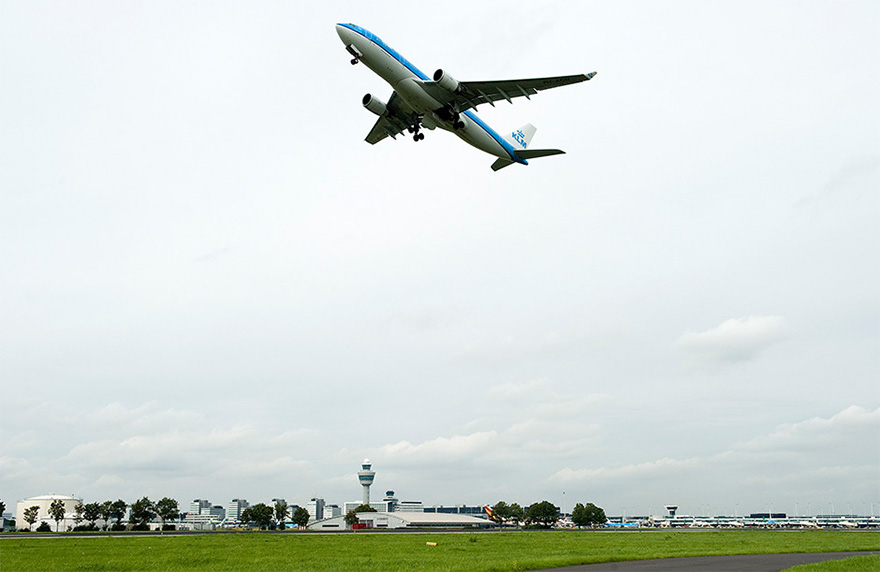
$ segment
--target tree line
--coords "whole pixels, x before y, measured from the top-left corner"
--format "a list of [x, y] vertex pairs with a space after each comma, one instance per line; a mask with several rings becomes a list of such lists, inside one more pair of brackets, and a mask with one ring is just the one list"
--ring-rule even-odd
[[[524, 509], [517, 503], [508, 504], [504, 501], [500, 501], [493, 506], [488, 508], [489, 519], [499, 524], [509, 522], [517, 526], [521, 523], [528, 525], [546, 528], [552, 526], [560, 517], [557, 507], [548, 501], [533, 503]], [[571, 517], [574, 525], [587, 527], [603, 525], [607, 520], [604, 510], [592, 503], [583, 504], [578, 502], [572, 512]]]
[[[177, 500], [165, 497], [155, 503], [145, 496], [130, 505], [129, 527], [122, 524], [129, 506], [123, 499], [83, 504], [80, 500], [73, 513], [74, 531], [120, 530], [148, 530], [151, 522], [157, 517], [161, 519], [161, 530], [173, 530], [175, 525], [167, 523], [182, 517]], [[508, 504], [503, 500], [487, 508], [489, 519], [499, 524], [512, 523], [518, 527], [521, 523], [531, 526], [551, 527], [560, 517], [557, 507], [548, 501], [534, 503], [525, 508], [516, 503]], [[242, 524], [270, 530], [284, 529], [288, 518], [302, 529], [308, 524], [310, 516], [306, 508], [296, 507], [293, 511], [286, 501], [279, 501], [272, 505], [261, 503], [245, 508], [239, 518]], [[607, 520], [604, 510], [592, 503], [577, 503], [572, 512], [572, 522], [577, 526], [591, 527], [604, 524]], [[56, 524], [56, 533], [65, 517], [65, 508], [62, 500], [58, 499], [50, 503], [49, 514]], [[30, 531], [38, 518], [39, 507], [34, 505], [24, 510], [23, 517]], [[345, 514], [345, 522], [350, 526], [358, 521], [357, 512], [376, 511], [368, 505], [362, 505]], [[47, 523], [43, 522], [37, 531], [51, 531]], [[0, 500], [0, 514], [5, 510], [5, 504]], [[104, 521], [99, 529], [98, 520]]]
[[[130, 505], [121, 499], [114, 501], [95, 502], [84, 504], [81, 500], [75, 507], [73, 515], [74, 524], [73, 531], [95, 531], [104, 530], [117, 531], [128, 530], [149, 530], [151, 522], [158, 517], [161, 521], [161, 530], [174, 530], [176, 525], [167, 523], [182, 518], [177, 500], [167, 497], [155, 502], [145, 496]], [[279, 501], [272, 506], [262, 503], [244, 509], [239, 518], [242, 523], [264, 529], [284, 529], [288, 517], [300, 527], [305, 527], [308, 523], [310, 516], [306, 508], [298, 507], [293, 509], [284, 501]], [[56, 522], [55, 531], [59, 530], [60, 522], [66, 518], [64, 502], [60, 499], [56, 499], [49, 505], [48, 514]], [[39, 505], [33, 505], [23, 510], [23, 519], [28, 525], [27, 531], [31, 531], [39, 516]], [[36, 531], [50, 532], [52, 528], [44, 521]], [[121, 524], [130, 507], [128, 526]], [[0, 500], [0, 515], [5, 509], [5, 503]], [[101, 526], [97, 524], [99, 520], [104, 522]]]
[[274, 530], [284, 530], [289, 515], [291, 517], [291, 521], [302, 529], [307, 525], [310, 518], [309, 512], [304, 507], [297, 507], [291, 511], [291, 508], [286, 501], [278, 501], [272, 506], [262, 503], [258, 503], [243, 510], [239, 518], [243, 524], [256, 526], [261, 529]]

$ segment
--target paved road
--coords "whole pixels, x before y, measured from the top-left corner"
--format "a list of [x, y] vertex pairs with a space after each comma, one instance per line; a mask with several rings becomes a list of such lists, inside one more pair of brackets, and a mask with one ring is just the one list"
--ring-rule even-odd
[[880, 552], [839, 552], [837, 553], [812, 553], [716, 556], [675, 558], [607, 563], [577, 566], [552, 569], [552, 572], [731, 572], [777, 572], [793, 566], [839, 559], [868, 554], [880, 554]]

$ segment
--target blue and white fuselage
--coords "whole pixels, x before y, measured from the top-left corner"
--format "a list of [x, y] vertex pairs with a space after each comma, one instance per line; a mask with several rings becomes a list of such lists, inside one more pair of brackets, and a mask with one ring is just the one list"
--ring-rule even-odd
[[361, 62], [391, 85], [394, 91], [387, 104], [368, 93], [363, 99], [364, 106], [380, 117], [367, 138], [368, 142], [375, 143], [389, 136], [393, 138], [405, 130], [412, 134], [416, 142], [424, 137], [419, 128], [435, 129], [439, 128], [453, 133], [469, 144], [500, 159], [492, 167], [496, 170], [513, 163], [527, 164], [528, 158], [562, 153], [557, 150], [529, 150], [528, 143], [535, 130], [530, 124], [503, 137], [475, 115], [473, 109], [478, 105], [504, 99], [510, 102], [513, 97], [529, 96], [541, 90], [587, 80], [595, 74], [536, 79], [486, 82], [459, 82], [440, 69], [430, 78], [374, 34], [355, 24], [341, 23], [336, 25], [337, 32], [352, 58], [352, 65]]

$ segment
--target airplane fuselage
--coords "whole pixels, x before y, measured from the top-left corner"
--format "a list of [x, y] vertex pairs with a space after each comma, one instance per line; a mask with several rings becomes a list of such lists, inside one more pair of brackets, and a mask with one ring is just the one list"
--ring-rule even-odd
[[467, 143], [491, 155], [519, 163], [528, 164], [525, 160], [517, 156], [513, 146], [479, 118], [470, 109], [459, 113], [438, 101], [423, 88], [424, 82], [431, 82], [430, 78], [371, 32], [353, 24], [338, 24], [336, 28], [338, 35], [354, 58], [351, 63], [362, 63], [385, 80], [418, 116], [420, 125], [428, 129], [438, 128], [451, 132]]

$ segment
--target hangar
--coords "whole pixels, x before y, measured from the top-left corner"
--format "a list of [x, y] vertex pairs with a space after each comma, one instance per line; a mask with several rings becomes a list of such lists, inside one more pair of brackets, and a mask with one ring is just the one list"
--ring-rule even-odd
[[[34, 528], [24, 520], [24, 511], [33, 506], [38, 506], [37, 521], [33, 524], [38, 525], [43, 522], [50, 523], [53, 530], [58, 526], [63, 530], [70, 524], [74, 522], [73, 517], [77, 506], [82, 500], [74, 496], [51, 494], [32, 497], [18, 502], [16, 509], [16, 526], [19, 528]], [[64, 518], [59, 523], [55, 523], [50, 515], [49, 510], [52, 503], [59, 500], [63, 503], [65, 514]]]
[[[485, 519], [459, 514], [408, 512], [363, 512], [358, 514], [359, 522], [369, 528], [384, 528], [389, 529], [412, 528], [488, 528], [494, 526], [492, 522]], [[347, 528], [343, 515], [314, 522], [307, 527], [311, 530], [343, 530]]]

